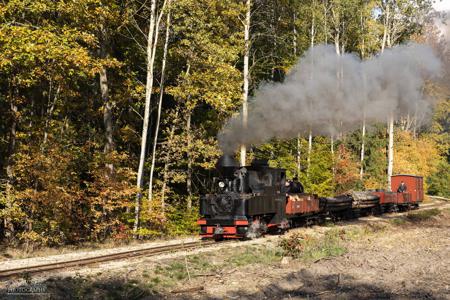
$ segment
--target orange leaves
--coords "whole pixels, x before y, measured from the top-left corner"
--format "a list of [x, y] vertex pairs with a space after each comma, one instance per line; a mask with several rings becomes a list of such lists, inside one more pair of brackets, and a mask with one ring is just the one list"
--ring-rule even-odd
[[[16, 180], [13, 191], [14, 205], [19, 211], [15, 213], [9, 212], [10, 216], [19, 216], [13, 220], [18, 230], [17, 238], [23, 242], [30, 242], [39, 245], [50, 245], [66, 243], [75, 243], [84, 240], [101, 240], [120, 230], [126, 222], [124, 213], [129, 206], [136, 192], [134, 187], [135, 173], [125, 165], [129, 157], [122, 153], [113, 152], [106, 157], [98, 147], [94, 152], [93, 157], [89, 152], [95, 145], [84, 147], [67, 146], [64, 142], [49, 135], [49, 139], [45, 147], [33, 143], [27, 144], [21, 143], [16, 156], [14, 169]], [[107, 176], [106, 163], [113, 163], [115, 168], [113, 175]]]
[[358, 165], [352, 157], [350, 152], [342, 143], [338, 150], [338, 156], [339, 156], [335, 165], [335, 176], [334, 178], [336, 186], [336, 193], [339, 194], [343, 193], [355, 188], [355, 187], [359, 180], [359, 173]]

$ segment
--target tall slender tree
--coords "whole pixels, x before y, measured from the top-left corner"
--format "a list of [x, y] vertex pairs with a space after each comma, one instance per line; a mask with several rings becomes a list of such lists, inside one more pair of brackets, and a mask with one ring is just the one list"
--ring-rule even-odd
[[[161, 72], [160, 87], [160, 92], [158, 104], [156, 124], [154, 137], [153, 144], [151, 164], [149, 184], [149, 210], [152, 206], [153, 196], [153, 180], [156, 158], [156, 154], [159, 131], [163, 100], [164, 93], [165, 73], [168, 49], [171, 21], [170, 4], [171, 6], [170, 0], [168, 0], [168, 10], [166, 20], [166, 27], [165, 40], [162, 61]], [[162, 211], [164, 214], [164, 203], [162, 203]]]
[[[251, 16], [252, 0], [246, 0], [246, 6], [245, 19], [243, 23], [244, 27], [244, 54], [243, 79], [242, 102], [242, 119], [243, 127], [246, 128], [248, 120], [248, 105], [249, 83], [249, 69], [250, 43], [250, 36]], [[246, 145], [242, 144], [240, 148], [240, 162], [241, 166], [246, 166]]]

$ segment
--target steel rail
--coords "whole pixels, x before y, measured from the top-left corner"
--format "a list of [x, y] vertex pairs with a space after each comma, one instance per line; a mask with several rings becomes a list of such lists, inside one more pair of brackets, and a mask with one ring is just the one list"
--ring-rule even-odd
[[448, 198], [443, 197], [439, 196], [426, 195], [427, 197], [432, 198], [443, 201], [450, 201], [450, 199]]
[[121, 259], [135, 258], [141, 256], [152, 256], [169, 252], [199, 248], [217, 243], [213, 241], [205, 241], [207, 242], [197, 241], [198, 242], [193, 242], [170, 245], [160, 246], [148, 248], [124, 251], [121, 252], [84, 258], [58, 262], [47, 263], [31, 266], [2, 270], [0, 270], [0, 279], [20, 276], [26, 274], [38, 273], [66, 268], [76, 267]]

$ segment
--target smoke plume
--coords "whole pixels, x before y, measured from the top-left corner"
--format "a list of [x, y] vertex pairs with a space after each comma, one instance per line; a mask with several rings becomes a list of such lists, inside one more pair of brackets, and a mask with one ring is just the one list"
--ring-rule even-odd
[[441, 68], [439, 60], [428, 46], [412, 43], [385, 50], [383, 54], [364, 61], [352, 54], [336, 55], [334, 47], [327, 45], [320, 45], [308, 50], [283, 83], [265, 83], [256, 92], [249, 102], [248, 127], [243, 129], [241, 113], [228, 120], [218, 137], [222, 149], [226, 154], [235, 151], [240, 144], [257, 145], [274, 138], [288, 139], [312, 131], [314, 135], [328, 135], [351, 130], [360, 127], [364, 119], [367, 124], [386, 121], [391, 113], [397, 118], [401, 116], [419, 114], [423, 116], [431, 112], [431, 101], [425, 97], [423, 90], [425, 81], [440, 74]]

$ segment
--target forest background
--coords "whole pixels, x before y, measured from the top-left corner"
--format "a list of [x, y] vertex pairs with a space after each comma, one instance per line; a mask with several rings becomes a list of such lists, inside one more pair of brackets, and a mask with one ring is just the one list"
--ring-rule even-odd
[[[113, 239], [148, 238], [195, 232], [199, 196], [208, 190], [215, 162], [221, 154], [216, 137], [226, 120], [239, 111], [246, 93], [243, 72], [248, 67], [248, 93], [250, 97], [261, 84], [268, 81], [281, 82], [309, 47], [322, 43], [334, 45], [337, 55], [351, 51], [364, 60], [377, 55], [385, 48], [412, 41], [430, 44], [443, 62], [444, 74], [440, 80], [427, 82], [424, 93], [433, 96], [435, 107], [431, 120], [413, 115], [396, 122], [394, 130], [394, 173], [408, 173], [424, 176], [428, 194], [450, 197], [449, 145], [450, 79], [450, 49], [446, 42], [450, 33], [444, 31], [446, 14], [433, 11], [431, 0], [171, 0], [1, 0], [0, 5], [0, 183], [0, 230], [2, 242], [9, 245], [52, 246]], [[388, 136], [386, 123], [368, 125], [363, 135], [362, 129], [336, 136], [309, 136], [307, 129], [294, 140], [276, 140], [248, 149], [247, 163], [254, 157], [269, 159], [271, 165], [286, 168], [290, 178], [298, 174], [307, 191], [325, 196], [343, 193], [353, 189], [385, 188], [387, 183], [387, 154]]]

